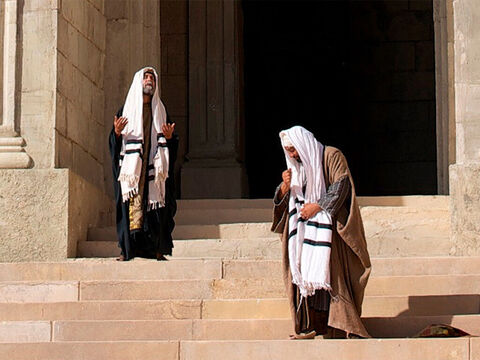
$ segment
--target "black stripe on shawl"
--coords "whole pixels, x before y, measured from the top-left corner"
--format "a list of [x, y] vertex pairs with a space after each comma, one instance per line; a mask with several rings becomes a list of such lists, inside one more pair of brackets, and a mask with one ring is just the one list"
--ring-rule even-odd
[[289, 212], [289, 217], [290, 217], [296, 214], [297, 213], [297, 209], [296, 208], [294, 209], [293, 210]]
[[131, 150], [126, 150], [125, 153], [126, 155], [130, 154], [139, 153], [137, 154], [141, 155], [141, 149], [129, 149]]
[[154, 169], [154, 165], [153, 164], [149, 164], [147, 167], [148, 172], [149, 170], [153, 170]]
[[305, 202], [301, 200], [300, 200], [297, 198], [295, 198], [295, 203], [304, 204]]
[[309, 239], [304, 239], [304, 243], [313, 246], [319, 246], [330, 247], [331, 249], [331, 244], [330, 242], [320, 241], [316, 241]]
[[308, 220], [309, 219], [305, 219], [301, 217], [300, 218], [299, 217], [297, 221], [300, 222], [307, 222]]
[[148, 177], [148, 181], [152, 181], [155, 180], [155, 176], [153, 175], [149, 175]]
[[333, 230], [333, 226], [331, 224], [317, 223], [319, 222], [309, 221], [305, 224], [308, 226], [312, 226], [318, 228]]
[[143, 141], [139, 139], [140, 140], [130, 139], [132, 140], [127, 140], [126, 142], [127, 146], [129, 144], [142, 144], [143, 142]]
[[164, 148], [169, 146], [165, 143], [159, 143], [158, 146], [160, 147], [164, 147]]
[[297, 234], [297, 229], [295, 229], [291, 231], [288, 237], [289, 240], [292, 236], [293, 236]]
[[157, 140], [161, 138], [162, 137], [164, 137], [164, 134], [162, 133], [158, 133], [157, 136]]

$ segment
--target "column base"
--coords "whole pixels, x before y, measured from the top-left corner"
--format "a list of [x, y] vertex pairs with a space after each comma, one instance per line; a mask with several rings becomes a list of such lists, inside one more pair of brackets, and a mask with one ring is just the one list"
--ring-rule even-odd
[[32, 160], [28, 154], [24, 150], [24, 140], [20, 137], [6, 137], [4, 138], [0, 138], [0, 169], [23, 169], [30, 168], [32, 164]]
[[192, 199], [221, 198], [225, 199], [232, 198], [243, 198], [248, 196], [246, 171], [240, 163], [236, 162], [228, 162], [216, 160], [208, 161], [203, 160], [199, 161], [194, 160], [183, 165], [181, 172], [181, 195], [182, 199]]
[[449, 166], [450, 180], [450, 203], [451, 223], [452, 255], [463, 256], [480, 256], [480, 163], [473, 164], [457, 164]]

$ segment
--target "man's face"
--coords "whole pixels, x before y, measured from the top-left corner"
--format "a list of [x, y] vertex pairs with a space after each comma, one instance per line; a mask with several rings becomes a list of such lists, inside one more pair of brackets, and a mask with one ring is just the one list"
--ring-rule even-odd
[[152, 96], [155, 90], [155, 76], [152, 74], [148, 72], [146, 72], [144, 73], [143, 82], [143, 92], [144, 94]]
[[287, 153], [290, 157], [290, 158], [294, 159], [299, 162], [301, 162], [300, 157], [296, 149], [292, 146], [287, 146], [289, 147], [285, 147], [285, 149]]

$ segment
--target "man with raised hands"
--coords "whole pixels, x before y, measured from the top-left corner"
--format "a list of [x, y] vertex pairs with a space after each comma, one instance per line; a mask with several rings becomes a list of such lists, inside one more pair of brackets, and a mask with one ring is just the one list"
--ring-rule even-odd
[[274, 209], [272, 231], [282, 234], [283, 262], [283, 273], [294, 324], [295, 334], [291, 335], [291, 339], [311, 339], [318, 335], [326, 337], [370, 337], [360, 318], [364, 292], [369, 276], [371, 268], [360, 211], [357, 203], [354, 185], [345, 157], [338, 149], [321, 145], [311, 132], [300, 126], [295, 126], [279, 133], [288, 168], [282, 174], [283, 181], [277, 188], [274, 199]]
[[173, 242], [171, 234], [175, 224], [173, 219], [176, 212], [176, 204], [173, 172], [178, 146], [178, 137], [174, 133], [175, 124], [168, 120], [165, 108], [160, 99], [158, 88], [158, 75], [154, 68], [148, 67], [138, 71], [135, 75], [123, 106], [114, 118], [113, 128], [108, 139], [112, 161], [116, 207], [117, 234], [121, 253], [117, 260], [122, 261], [130, 260], [136, 256], [166, 261], [165, 255], [172, 255]]

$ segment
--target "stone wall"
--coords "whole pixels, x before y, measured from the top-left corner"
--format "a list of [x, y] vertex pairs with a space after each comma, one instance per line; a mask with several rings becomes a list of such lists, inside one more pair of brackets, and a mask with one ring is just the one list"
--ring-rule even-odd
[[113, 198], [113, 193], [111, 163], [107, 140], [113, 124], [113, 117], [123, 104], [135, 73], [140, 69], [147, 66], [154, 66], [160, 74], [160, 2], [156, 0], [104, 0], [106, 23], [106, 54], [104, 79], [105, 103], [103, 116], [105, 124], [102, 135], [102, 144], [105, 178], [104, 189]]
[[55, 130], [56, 148], [55, 167], [62, 168], [68, 168], [99, 188], [103, 188], [104, 171], [103, 166], [103, 158], [105, 142], [103, 138], [104, 120], [104, 70], [106, 35], [106, 20], [103, 14], [103, 0], [63, 0], [59, 9], [58, 18], [57, 67], [56, 120]]
[[479, 236], [480, 232], [480, 131], [480, 64], [478, 60], [480, 53], [480, 25], [477, 20], [480, 15], [480, 4], [475, 0], [453, 0], [454, 10], [455, 91], [456, 129], [456, 164], [450, 167], [451, 204], [452, 220], [452, 240], [455, 246], [452, 250], [455, 255], [476, 255], [480, 254]]

